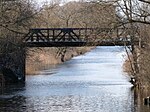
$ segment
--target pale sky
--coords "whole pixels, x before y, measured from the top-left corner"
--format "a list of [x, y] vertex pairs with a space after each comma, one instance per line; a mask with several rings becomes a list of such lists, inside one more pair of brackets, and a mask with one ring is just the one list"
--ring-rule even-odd
[[[44, 3], [44, 2], [48, 1], [46, 2], [51, 1], [55, 1], [53, 0], [32, 0], [34, 1], [38, 4], [40, 5], [38, 6], [42, 6]], [[63, 5], [65, 3], [67, 2], [74, 1], [80, 1], [78, 0], [61, 0]]]
[[[38, 1], [40, 3], [41, 3], [48, 1], [52, 1], [50, 0], [35, 0]], [[65, 2], [74, 1], [79, 1], [77, 0], [61, 0]]]

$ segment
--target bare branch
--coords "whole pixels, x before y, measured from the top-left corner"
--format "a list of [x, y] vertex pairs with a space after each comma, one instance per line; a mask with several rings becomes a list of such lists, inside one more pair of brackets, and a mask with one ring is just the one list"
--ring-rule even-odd
[[138, 1], [150, 4], [150, 1], [144, 0], [140, 0]]
[[148, 21], [135, 20], [131, 20], [131, 22], [139, 23], [148, 24], [150, 25], [150, 22]]

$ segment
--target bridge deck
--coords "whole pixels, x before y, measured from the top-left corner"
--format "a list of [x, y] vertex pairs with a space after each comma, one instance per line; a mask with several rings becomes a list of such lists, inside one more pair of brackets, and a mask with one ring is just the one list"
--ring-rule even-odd
[[127, 46], [131, 45], [131, 42], [129, 41], [124, 42], [120, 41], [116, 42], [35, 42], [29, 43], [31, 42], [26, 43], [26, 46], [29, 47], [81, 47], [84, 46], [82, 47], [87, 46], [123, 46], [127, 45]]

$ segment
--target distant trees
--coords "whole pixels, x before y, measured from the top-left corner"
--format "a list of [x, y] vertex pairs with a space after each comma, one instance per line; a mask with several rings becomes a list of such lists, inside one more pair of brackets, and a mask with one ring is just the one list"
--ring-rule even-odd
[[45, 27], [49, 26], [50, 27], [87, 27], [106, 27], [110, 26], [115, 23], [116, 18], [115, 15], [115, 6], [111, 5], [113, 4], [96, 3], [86, 2], [81, 1], [79, 2], [70, 2], [65, 4], [61, 6], [60, 5], [58, 2], [54, 4], [47, 4], [43, 6], [43, 10], [44, 9], [41, 13], [42, 17], [42, 20], [45, 21]]

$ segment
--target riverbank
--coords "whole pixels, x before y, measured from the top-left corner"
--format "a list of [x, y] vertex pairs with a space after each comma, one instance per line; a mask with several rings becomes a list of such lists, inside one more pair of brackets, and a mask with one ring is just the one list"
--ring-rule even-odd
[[149, 88], [150, 82], [150, 74], [149, 76], [150, 70], [149, 68], [150, 64], [150, 55], [149, 46], [146, 47], [136, 46], [135, 45], [134, 54], [129, 53], [131, 54], [129, 56], [126, 60], [123, 65], [123, 68], [125, 72], [127, 72], [130, 77], [134, 77], [136, 80], [136, 86], [139, 88]]
[[81, 55], [87, 52], [88, 52], [94, 48], [96, 47], [75, 47], [77, 48], [71, 47], [73, 48], [69, 47], [71, 48], [41, 48], [43, 49], [39, 48], [33, 48], [29, 50], [27, 54], [28, 54], [27, 58], [26, 59], [26, 74], [29, 75], [38, 74], [39, 71], [44, 69], [48, 69], [50, 66], [54, 66], [58, 64], [59, 64], [71, 59], [72, 58], [76, 56]]

